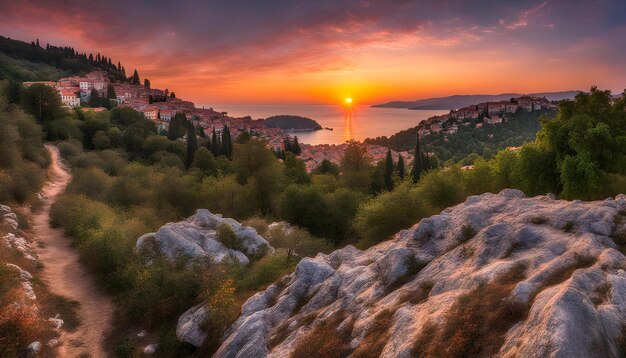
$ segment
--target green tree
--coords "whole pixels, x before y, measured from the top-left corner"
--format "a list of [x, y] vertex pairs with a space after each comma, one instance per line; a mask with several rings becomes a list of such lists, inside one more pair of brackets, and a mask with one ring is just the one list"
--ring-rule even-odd
[[216, 174], [217, 166], [215, 158], [212, 154], [207, 148], [203, 147], [199, 147], [196, 152], [194, 156], [194, 161], [193, 159], [192, 167], [200, 170], [206, 175], [212, 175]]
[[213, 126], [211, 141], [210, 140], [212, 154], [216, 157], [218, 157], [222, 154], [218, 139], [218, 137], [214, 127]]
[[284, 178], [282, 169], [278, 160], [270, 150], [266, 148], [266, 142], [254, 139], [244, 144], [234, 144], [232, 163], [240, 183], [249, 185], [262, 215], [265, 215], [275, 210], [275, 199], [282, 188]]
[[312, 170], [312, 174], [317, 174], [315, 175], [324, 174], [331, 174], [337, 176], [339, 175], [340, 171], [340, 167], [336, 164], [325, 158]]
[[412, 167], [411, 172], [411, 177], [414, 183], [418, 182], [424, 170], [424, 156], [421, 150], [420, 145], [420, 139], [418, 135], [416, 142], [414, 153], [414, 158]]
[[350, 141], [344, 153], [344, 155], [341, 161], [342, 180], [344, 184], [349, 188], [363, 192], [368, 192], [371, 190], [372, 180], [372, 175], [374, 171], [371, 158], [367, 152], [365, 146], [355, 141]]
[[188, 129], [188, 121], [185, 113], [181, 112], [177, 112], [174, 118], [170, 121], [168, 129], [167, 137], [171, 140], [175, 140], [182, 137], [187, 133]]
[[247, 142], [252, 138], [249, 132], [245, 130], [238, 135], [236, 139], [236, 143], [241, 144], [243, 144]]
[[92, 89], [90, 94], [90, 98], [88, 103], [90, 107], [100, 107], [102, 104], [102, 100], [101, 102], [100, 97], [98, 91], [94, 89]]
[[402, 155], [403, 154], [399, 154], [398, 162], [397, 166], [397, 170], [398, 176], [400, 179], [404, 179], [405, 175], [405, 170], [404, 159]]
[[224, 127], [222, 133], [221, 149], [221, 153], [227, 157], [230, 158], [232, 157], [232, 147], [231, 136], [229, 128], [226, 124]]
[[131, 79], [131, 83], [135, 85], [140, 85], [140, 78], [137, 70], [135, 68], [133, 75]]
[[285, 177], [293, 183], [298, 184], [309, 184], [311, 181], [310, 175], [306, 172], [306, 166], [304, 162], [296, 157], [293, 153], [286, 153], [285, 159], [283, 163], [283, 167], [285, 175]]
[[391, 191], [393, 188], [393, 179], [394, 165], [391, 150], [389, 147], [387, 153], [385, 160], [385, 165], [384, 179], [385, 185], [387, 190]]
[[187, 141], [186, 164], [186, 168], [189, 169], [192, 165], [197, 148], [198, 148], [195, 127], [191, 121], [187, 121]]
[[107, 98], [112, 99], [116, 99], [117, 97], [114, 87], [112, 84], [109, 84], [107, 88]]
[[28, 112], [34, 115], [39, 123], [56, 119], [58, 119], [63, 116], [62, 105], [61, 99], [59, 93], [52, 87], [41, 84], [34, 84], [24, 89], [24, 90], [20, 97], [21, 97], [22, 107]]

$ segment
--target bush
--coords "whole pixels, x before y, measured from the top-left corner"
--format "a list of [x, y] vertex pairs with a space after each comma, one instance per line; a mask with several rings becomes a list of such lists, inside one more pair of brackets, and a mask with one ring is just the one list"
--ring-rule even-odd
[[355, 220], [355, 226], [362, 239], [361, 244], [365, 247], [370, 246], [386, 239], [400, 230], [405, 229], [413, 225], [421, 218], [427, 215], [431, 212], [417, 190], [411, 186], [410, 182], [403, 182], [390, 192], [383, 193], [361, 206]]
[[414, 347], [414, 356], [419, 357], [443, 356], [450, 357], [488, 357], [496, 355], [504, 341], [505, 333], [515, 324], [527, 316], [529, 307], [512, 301], [507, 298], [517, 283], [523, 279], [525, 268], [521, 266], [515, 266], [505, 275], [494, 282], [481, 284], [474, 290], [459, 297], [445, 317], [442, 327], [436, 329], [432, 323], [423, 328], [421, 336], [416, 341]]
[[244, 247], [242, 242], [236, 235], [232, 227], [226, 223], [222, 223], [218, 226], [217, 233], [217, 237], [218, 241], [222, 243], [225, 246], [232, 249], [240, 251], [245, 251], [245, 247]]
[[236, 287], [239, 292], [255, 292], [274, 282], [282, 276], [287, 274], [292, 271], [296, 263], [295, 261], [288, 261], [285, 257], [284, 253], [277, 252], [266, 256], [250, 264], [248, 268], [243, 269], [238, 276], [239, 278], [236, 282]]

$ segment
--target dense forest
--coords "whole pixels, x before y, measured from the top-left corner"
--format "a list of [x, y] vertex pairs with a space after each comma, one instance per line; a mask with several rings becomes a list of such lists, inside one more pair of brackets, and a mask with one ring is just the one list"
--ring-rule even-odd
[[[469, 195], [515, 187], [531, 195], [550, 192], [567, 199], [598, 199], [626, 192], [626, 115], [623, 98], [612, 103], [610, 93], [592, 88], [591, 92], [578, 95], [574, 101], [564, 101], [554, 120], [545, 121], [535, 140], [523, 145], [519, 151], [500, 151], [491, 158], [476, 158], [473, 170], [463, 170], [457, 165], [436, 168], [413, 142], [416, 158], [414, 163], [394, 162], [390, 157], [375, 164], [359, 142], [350, 143], [340, 164], [324, 162], [310, 174], [306, 172], [304, 162], [288, 151], [280, 160], [263, 140], [246, 134], [232, 140], [230, 150], [216, 150], [214, 142], [180, 119], [179, 130], [158, 134], [153, 123], [131, 108], [115, 108], [99, 112], [66, 111], [57, 101], [33, 102], [43, 89], [14, 88], [5, 80], [0, 87], [0, 134], [3, 150], [0, 160], [1, 202], [37, 204], [36, 193], [44, 182], [48, 158], [41, 139], [55, 142], [74, 176], [66, 192], [52, 208], [53, 223], [63, 229], [79, 251], [83, 261], [116, 299], [118, 314], [115, 329], [110, 338], [114, 356], [131, 358], [137, 351], [135, 337], [123, 328], [133, 325], [159, 332], [158, 356], [206, 355], [213, 351], [246, 298], [292, 270], [299, 259], [351, 243], [365, 249], [447, 207], [461, 202]], [[134, 249], [138, 236], [153, 231], [167, 222], [181, 220], [200, 208], [205, 208], [251, 225], [277, 249], [275, 253], [252, 262], [249, 266], [215, 265], [208, 262], [171, 261], [144, 256]], [[214, 334], [198, 352], [175, 338], [176, 320], [184, 310], [203, 301], [210, 302], [212, 315], [205, 326]], [[268, 231], [269, 222], [285, 220], [299, 228], [289, 233]]]
[[[444, 162], [457, 163], [471, 155], [471, 161], [465, 164], [471, 164], [474, 158], [479, 156], [488, 159], [493, 158], [499, 150], [509, 147], [516, 147], [534, 140], [537, 132], [541, 129], [541, 117], [550, 118], [556, 116], [556, 111], [545, 110], [538, 112], [526, 112], [520, 111], [508, 117], [505, 122], [498, 124], [489, 124], [483, 123], [482, 127], [475, 127], [479, 120], [473, 120], [466, 125], [459, 126], [458, 132], [453, 134], [437, 133], [426, 135], [421, 139], [426, 152], [432, 152], [440, 160]], [[364, 142], [388, 146], [395, 150], [404, 151], [412, 149], [417, 138], [417, 131], [421, 128], [417, 126], [400, 132], [388, 137], [367, 138]]]
[[90, 71], [98, 69], [106, 72], [112, 81], [128, 81], [126, 71], [120, 62], [114, 63], [111, 58], [99, 53], [95, 54], [80, 53], [71, 47], [59, 47], [46, 44], [45, 48], [38, 40], [29, 43], [0, 36], [0, 80], [5, 79], [18, 82], [29, 81], [46, 81], [55, 80], [61, 77], [75, 75], [82, 75]]

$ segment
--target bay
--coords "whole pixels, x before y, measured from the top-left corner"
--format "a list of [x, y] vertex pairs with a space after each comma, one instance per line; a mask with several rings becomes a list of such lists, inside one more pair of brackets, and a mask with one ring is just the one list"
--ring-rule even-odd
[[340, 105], [315, 105], [311, 104], [305, 105], [279, 104], [224, 104], [218, 105], [214, 104], [209, 106], [219, 111], [226, 111], [230, 116], [237, 117], [249, 116], [254, 119], [265, 118], [275, 115], [296, 115], [310, 118], [316, 120], [323, 128], [330, 128], [334, 130], [302, 131], [292, 133], [298, 136], [300, 142], [314, 145], [319, 144], [340, 144], [352, 139], [361, 141], [368, 137], [389, 136], [402, 130], [414, 127], [424, 120], [436, 115], [446, 114], [450, 110], [414, 110], [390, 108], [373, 108], [368, 105], [354, 105], [351, 109], [347, 109]]

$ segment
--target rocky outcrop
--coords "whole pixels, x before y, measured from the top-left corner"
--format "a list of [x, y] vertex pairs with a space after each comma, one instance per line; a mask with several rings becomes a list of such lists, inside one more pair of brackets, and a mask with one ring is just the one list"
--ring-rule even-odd
[[0, 205], [0, 214], [1, 222], [7, 225], [13, 230], [17, 230], [19, 225], [18, 224], [18, 219], [16, 214], [12, 212], [11, 208], [8, 206], [4, 205]]
[[293, 273], [253, 296], [243, 305], [241, 315], [228, 331], [215, 357], [287, 357], [300, 355], [307, 349], [339, 349], [345, 355], [367, 349], [369, 356], [394, 357], [410, 357], [416, 354], [450, 356], [471, 335], [470, 356], [498, 355], [504, 357], [619, 357], [619, 339], [626, 323], [626, 261], [624, 254], [626, 223], [622, 218], [626, 210], [626, 196], [595, 202], [553, 200], [553, 196], [527, 198], [518, 190], [506, 190], [497, 195], [491, 193], [470, 197], [464, 202], [397, 234], [395, 238], [364, 251], [348, 246], [329, 254], [303, 259]]
[[198, 347], [202, 345], [208, 334], [208, 332], [203, 329], [204, 324], [208, 318], [208, 313], [205, 302], [202, 303], [191, 308], [186, 311], [180, 316], [177, 324], [176, 335], [179, 341], [188, 343]]
[[[241, 264], [248, 264], [251, 258], [260, 257], [274, 250], [266, 240], [257, 233], [253, 228], [244, 226], [232, 218], [224, 218], [218, 214], [213, 214], [205, 209], [198, 209], [194, 215], [184, 221], [166, 224], [155, 233], [149, 233], [142, 236], [137, 240], [136, 246], [138, 250], [161, 254], [171, 259], [175, 259], [181, 255], [193, 258], [208, 259], [221, 264], [224, 260], [231, 259]], [[236, 247], [227, 247], [218, 240], [218, 229], [221, 225], [228, 225], [233, 231], [237, 241]]]

